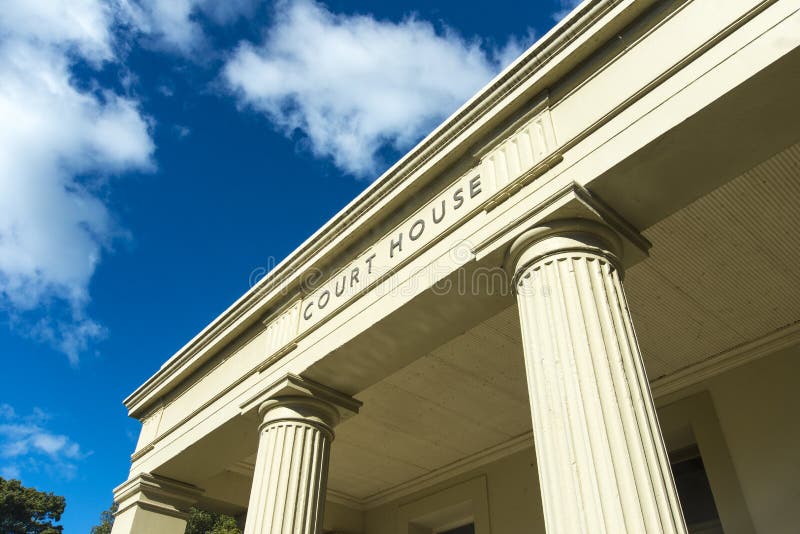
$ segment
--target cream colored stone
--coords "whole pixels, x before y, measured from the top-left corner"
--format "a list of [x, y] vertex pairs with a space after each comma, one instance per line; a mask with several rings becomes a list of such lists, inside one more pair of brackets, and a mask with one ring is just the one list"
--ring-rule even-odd
[[257, 408], [262, 420], [259, 430], [259, 443], [245, 529], [245, 534], [320, 534], [322, 527], [331, 443], [334, 436], [333, 429], [340, 420], [340, 409], [357, 411], [358, 402], [297, 377], [290, 375], [279, 381], [263, 394], [267, 399]]
[[545, 520], [548, 531], [578, 533], [686, 533], [685, 527], [644, 368], [621, 283], [619, 238], [608, 228], [594, 222], [579, 220], [558, 221], [523, 234], [512, 247], [517, 295]]
[[265, 403], [261, 410], [264, 414], [257, 460], [256, 464], [245, 532], [249, 534], [263, 533], [308, 534], [317, 534], [321, 529], [324, 506], [324, 499], [335, 413], [330, 407], [319, 401], [300, 398], [287, 398]]
[[112, 531], [113, 534], [183, 534], [188, 516], [188, 510], [203, 492], [197, 487], [155, 475], [141, 474], [116, 488], [114, 492], [118, 506]]

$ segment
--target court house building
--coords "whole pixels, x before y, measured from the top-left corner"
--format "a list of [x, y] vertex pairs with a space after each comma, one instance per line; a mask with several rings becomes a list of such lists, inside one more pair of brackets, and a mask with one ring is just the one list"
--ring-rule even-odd
[[800, 529], [800, 28], [800, 0], [586, 0], [167, 361], [124, 401], [130, 415], [143, 423], [128, 479], [113, 491], [118, 508], [113, 534], [183, 534], [190, 506], [233, 515], [247, 534], [795, 533]]

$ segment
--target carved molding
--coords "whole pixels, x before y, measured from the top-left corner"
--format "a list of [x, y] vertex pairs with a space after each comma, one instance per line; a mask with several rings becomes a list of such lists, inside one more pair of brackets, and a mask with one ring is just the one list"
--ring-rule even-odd
[[480, 166], [481, 175], [494, 186], [493, 191], [500, 191], [512, 182], [526, 174], [538, 164], [546, 159], [556, 148], [556, 139], [549, 108], [545, 108], [526, 123], [512, 135], [482, 158]]
[[259, 371], [263, 370], [276, 361], [293, 350], [297, 346], [294, 341], [298, 333], [300, 308], [301, 302], [297, 300], [277, 315], [271, 317], [264, 321], [266, 327], [265, 342], [265, 362], [259, 369]]

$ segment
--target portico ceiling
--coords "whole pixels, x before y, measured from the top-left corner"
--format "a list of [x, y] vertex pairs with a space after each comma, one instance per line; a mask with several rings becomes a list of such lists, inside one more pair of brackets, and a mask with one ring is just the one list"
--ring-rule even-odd
[[[800, 203], [800, 143], [789, 148], [642, 232], [653, 244], [650, 257], [627, 271], [625, 286], [651, 383], [682, 370], [778, 332], [797, 330], [793, 325], [800, 320], [800, 286], [797, 282], [800, 259], [800, 233], [796, 228], [797, 208]], [[356, 395], [364, 404], [361, 414], [339, 426], [332, 450], [329, 486], [332, 492], [367, 505], [418, 479], [426, 478], [469, 457], [508, 444], [530, 444], [530, 418], [517, 311], [513, 305]]]
[[797, 225], [800, 200], [800, 145], [794, 145], [643, 232], [653, 244], [650, 258], [630, 270], [626, 283], [630, 305], [651, 381], [706, 358], [768, 334], [800, 320], [800, 285], [797, 280], [800, 261], [800, 232]]

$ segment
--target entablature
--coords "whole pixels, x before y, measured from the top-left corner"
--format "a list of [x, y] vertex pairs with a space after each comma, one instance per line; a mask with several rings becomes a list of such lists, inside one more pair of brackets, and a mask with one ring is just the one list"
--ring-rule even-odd
[[[418, 192], [463, 158], [478, 145], [492, 142], [487, 136], [521, 109], [526, 107], [537, 94], [543, 94], [567, 72], [591, 55], [597, 46], [622, 30], [651, 4], [653, 0], [591, 0], [585, 2], [538, 41], [521, 57], [501, 73], [316, 233], [164, 364], [161, 369], [124, 401], [132, 417], [144, 417], [152, 403], [189, 376], [220, 349], [256, 322], [283, 308], [299, 292], [308, 272], [335, 262], [337, 256], [371, 231], [375, 222], [388, 218], [397, 207], [413, 200]], [[501, 176], [515, 169], [498, 167]], [[552, 141], [552, 132], [543, 134]], [[488, 171], [490, 166], [487, 160], [484, 168]]]
[[[666, 18], [681, 15], [680, 8], [658, 9], [664, 2], [587, 2], [567, 21], [558, 26], [392, 168], [171, 359], [157, 373], [125, 401], [132, 415], [143, 419], [162, 410], [157, 403], [180, 397], [197, 381], [215, 370], [224, 375], [218, 355], [228, 358], [238, 351], [247, 352], [247, 364], [239, 366], [239, 373], [222, 392], [229, 391], [255, 372], [262, 373], [298, 348], [301, 340], [322, 326], [350, 304], [404, 269], [408, 271], [419, 256], [477, 217], [484, 222], [502, 204], [539, 177], [541, 183], [557, 178], [566, 149], [611, 121], [610, 113], [621, 113], [677, 69], [720, 40], [769, 7], [775, 2], [753, 2], [747, 6], [730, 6], [722, 25], [695, 36], [697, 44], [688, 51], [676, 49], [674, 58], [666, 53], [661, 68], [648, 79], [630, 78], [628, 86], [595, 101], [603, 120], [588, 119], [582, 129], [565, 125], [578, 115], [564, 99], [581, 99], [583, 87], [570, 78], [574, 88], [565, 92], [558, 81], [582, 67], [593, 52], [611, 55], [594, 70], [585, 69], [589, 80], [634, 49], [608, 50], [609, 38], [621, 34], [636, 17], [656, 16], [646, 23], [639, 20], [632, 31], [641, 39], [648, 37], [643, 24], [655, 32]], [[219, 399], [219, 394], [207, 399], [202, 395], [184, 399], [184, 405], [193, 407], [183, 419], [173, 417], [171, 427]], [[309, 273], [318, 273], [322, 284], [309, 284]], [[249, 342], [229, 349], [233, 342], [244, 338]], [[695, 4], [690, 1], [674, 4], [679, 7]]]

